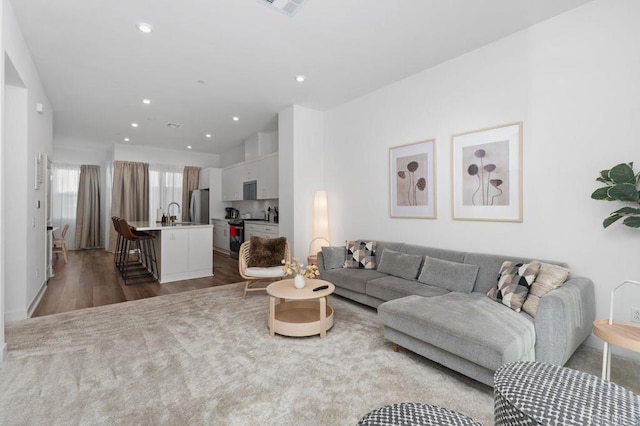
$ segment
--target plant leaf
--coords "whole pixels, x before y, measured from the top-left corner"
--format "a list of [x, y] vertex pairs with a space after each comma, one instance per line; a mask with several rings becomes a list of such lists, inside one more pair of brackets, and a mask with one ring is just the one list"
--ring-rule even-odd
[[639, 194], [634, 184], [630, 183], [621, 183], [609, 187], [607, 192], [608, 198], [616, 200], [623, 201], [637, 202], [639, 198]]
[[608, 195], [608, 191], [609, 187], [603, 187], [596, 190], [591, 194], [591, 198], [597, 200], [611, 200]]
[[612, 214], [629, 215], [640, 215], [640, 208], [626, 207], [624, 207], [620, 209], [612, 213]]
[[623, 217], [623, 216], [615, 214], [611, 214], [610, 216], [603, 221], [603, 227], [606, 228], [618, 220]]
[[640, 228], [640, 217], [636, 216], [629, 216], [623, 221], [624, 225], [634, 228]]
[[615, 166], [609, 171], [608, 175], [610, 179], [614, 182], [618, 184], [631, 183], [635, 185], [636, 181], [635, 175], [632, 169], [629, 164], [622, 163]]
[[604, 170], [603, 169], [600, 173], [600, 178], [598, 179], [602, 179], [603, 182], [611, 182], [611, 178], [610, 180], [609, 175], [610, 170], [608, 169]]

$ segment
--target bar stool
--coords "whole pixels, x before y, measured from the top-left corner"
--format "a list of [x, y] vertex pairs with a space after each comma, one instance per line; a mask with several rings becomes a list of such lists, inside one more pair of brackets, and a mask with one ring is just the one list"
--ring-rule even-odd
[[119, 227], [118, 221], [120, 218], [116, 216], [112, 216], [112, 220], [114, 228], [117, 234], [117, 240], [115, 249], [114, 254], [114, 265], [121, 271], [121, 261], [122, 249], [123, 239], [122, 234]]
[[[139, 231], [133, 231], [125, 219], [120, 218], [116, 221], [123, 240], [123, 245], [119, 261], [121, 274], [126, 284], [128, 278], [144, 276], [151, 274], [151, 276], [157, 275], [157, 263], [154, 243], [153, 245], [154, 236], [148, 233]], [[129, 270], [132, 263], [128, 257], [132, 249], [138, 252], [138, 262], [134, 262], [133, 265], [141, 265], [145, 267], [145, 272], [134, 275], [130, 275]]]

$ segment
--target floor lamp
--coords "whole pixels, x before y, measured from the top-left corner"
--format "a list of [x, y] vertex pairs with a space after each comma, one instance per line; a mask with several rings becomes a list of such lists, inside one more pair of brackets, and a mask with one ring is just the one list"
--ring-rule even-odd
[[329, 236], [329, 222], [328, 217], [327, 194], [326, 190], [319, 190], [314, 193], [312, 233], [312, 239], [309, 246], [309, 255], [307, 260], [309, 264], [317, 264], [317, 254], [321, 249], [321, 247], [330, 245]]

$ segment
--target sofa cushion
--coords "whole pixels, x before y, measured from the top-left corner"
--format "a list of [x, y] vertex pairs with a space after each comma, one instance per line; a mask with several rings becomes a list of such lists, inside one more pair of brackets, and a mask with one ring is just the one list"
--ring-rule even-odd
[[504, 261], [500, 271], [500, 277], [498, 281], [497, 288], [493, 288], [486, 294], [491, 298], [504, 304], [519, 313], [529, 292], [531, 284], [533, 283], [540, 268], [540, 263], [536, 261], [528, 263], [516, 263], [509, 261]]
[[426, 257], [420, 274], [418, 280], [423, 283], [443, 288], [452, 291], [457, 291], [465, 293], [470, 293], [473, 288], [479, 268], [475, 265], [449, 261], [430, 257]]
[[324, 269], [332, 269], [343, 268], [345, 260], [346, 250], [344, 246], [333, 246], [329, 247], [325, 246], [321, 248], [323, 259]]
[[411, 295], [417, 295], [427, 297], [440, 296], [449, 292], [442, 288], [421, 283], [416, 281], [412, 281], [393, 276], [385, 276], [385, 277], [374, 279], [367, 282], [366, 287], [366, 291], [367, 295], [386, 301], [408, 296]]
[[344, 268], [339, 269], [325, 270], [321, 272], [321, 279], [331, 282], [337, 287], [341, 287], [352, 291], [365, 294], [366, 284], [370, 280], [387, 276], [387, 275], [374, 270], [368, 270]]
[[522, 307], [523, 310], [532, 316], [535, 317], [541, 297], [552, 290], [560, 287], [566, 280], [571, 271], [569, 269], [556, 265], [545, 263], [541, 263], [540, 269], [531, 287], [528, 295]]
[[409, 280], [415, 280], [420, 270], [423, 259], [421, 256], [406, 254], [388, 249], [384, 249], [381, 253], [377, 269], [380, 272], [384, 273]]
[[376, 241], [369, 241], [358, 240], [354, 241], [346, 241], [346, 254], [344, 266], [346, 268], [369, 269], [376, 269], [376, 248], [377, 244]]
[[456, 262], [463, 263], [465, 255], [465, 252], [443, 249], [421, 246], [408, 244], [404, 244], [399, 250], [400, 252], [414, 255], [418, 255], [422, 257], [426, 257], [427, 256], [451, 261]]
[[451, 292], [438, 297], [410, 296], [385, 302], [378, 307], [378, 314], [384, 326], [389, 327], [412, 337], [423, 341], [494, 371], [506, 363], [524, 360], [535, 360], [535, 331], [533, 322], [528, 315], [521, 315], [502, 305], [494, 302], [483, 294]]
[[[464, 263], [469, 264], [473, 264], [479, 266], [478, 276], [473, 291], [485, 294], [496, 285], [502, 263], [507, 260], [517, 263], [528, 263], [532, 259], [528, 258], [476, 253], [467, 253], [464, 259]], [[568, 267], [566, 263], [550, 261], [543, 261], [547, 263], [556, 264], [564, 267]]]

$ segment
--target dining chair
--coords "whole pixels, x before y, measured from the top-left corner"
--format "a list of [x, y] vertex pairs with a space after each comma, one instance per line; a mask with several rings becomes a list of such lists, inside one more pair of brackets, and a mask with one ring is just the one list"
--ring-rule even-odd
[[65, 264], [68, 263], [67, 251], [65, 239], [69, 226], [68, 224], [65, 224], [62, 231], [60, 238], [56, 238], [53, 234], [52, 243], [53, 247], [51, 252], [56, 254], [61, 253], [63, 254]]

